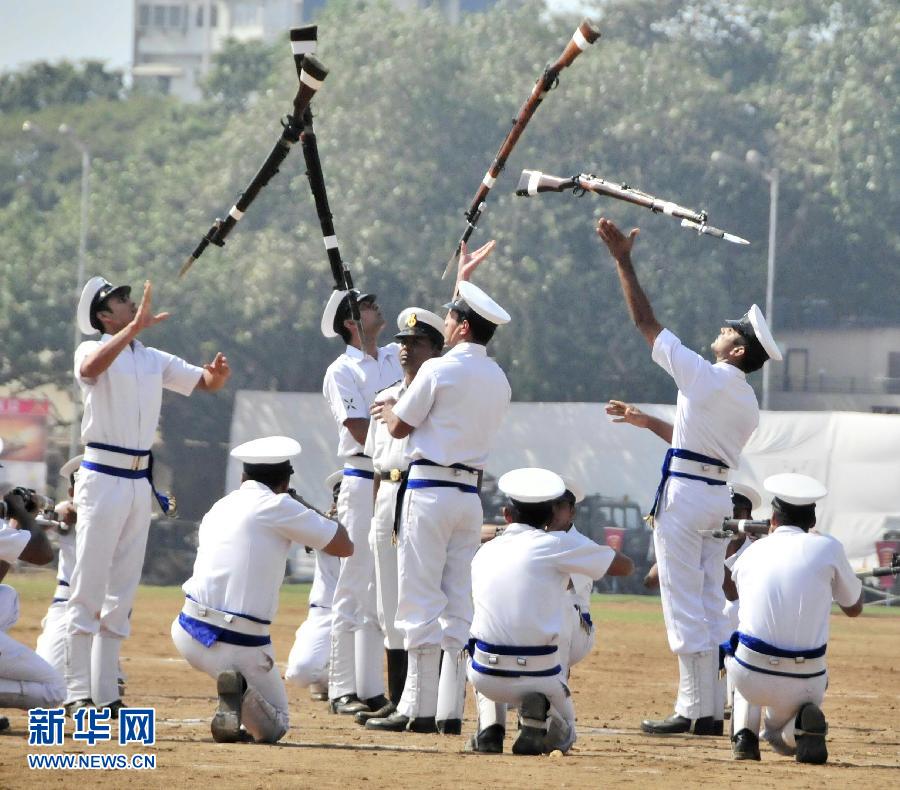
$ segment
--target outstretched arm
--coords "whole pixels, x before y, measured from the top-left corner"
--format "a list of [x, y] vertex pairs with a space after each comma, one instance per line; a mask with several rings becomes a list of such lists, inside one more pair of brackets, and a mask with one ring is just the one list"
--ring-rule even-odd
[[662, 419], [646, 414], [635, 406], [616, 400], [610, 400], [606, 408], [606, 413], [613, 417], [613, 423], [625, 423], [650, 430], [669, 445], [672, 441], [673, 425]]
[[231, 375], [231, 371], [226, 357], [219, 351], [211, 364], [203, 365], [203, 373], [197, 384], [197, 389], [209, 392], [216, 392], [224, 386]]
[[152, 310], [152, 287], [149, 280], [145, 281], [143, 295], [135, 316], [130, 323], [114, 335], [110, 341], [98, 347], [83, 359], [80, 366], [80, 375], [86, 379], [93, 379], [100, 375], [107, 370], [121, 352], [145, 329], [167, 319], [170, 314], [166, 312], [153, 315]]
[[496, 240], [491, 240], [470, 254], [464, 241], [461, 245], [456, 282], [454, 288], [453, 298], [455, 298], [459, 283], [463, 281], [469, 281], [477, 268], [490, 254], [496, 246]]
[[639, 283], [631, 261], [631, 250], [639, 231], [636, 227], [626, 237], [612, 221], [601, 217], [598, 221], [596, 230], [597, 234], [605, 243], [616, 263], [620, 283], [629, 313], [635, 325], [652, 348], [657, 336], [663, 328], [656, 319], [648, 299]]

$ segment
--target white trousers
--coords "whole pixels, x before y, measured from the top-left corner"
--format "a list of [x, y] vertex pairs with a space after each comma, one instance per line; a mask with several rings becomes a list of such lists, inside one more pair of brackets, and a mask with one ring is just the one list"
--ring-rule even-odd
[[215, 680], [222, 671], [233, 670], [240, 672], [247, 683], [248, 689], [256, 692], [268, 705], [249, 704], [246, 694], [242, 707], [242, 723], [251, 734], [277, 732], [286, 732], [289, 726], [288, 700], [284, 683], [276, 666], [272, 645], [254, 647], [233, 645], [217, 642], [207, 647], [189, 635], [182, 627], [177, 618], [172, 622], [171, 633], [172, 639], [179, 652], [192, 667], [207, 674]]
[[5, 633], [18, 619], [18, 596], [15, 590], [7, 585], [0, 585], [0, 709], [7, 708], [27, 709], [35, 707], [56, 707], [62, 703], [65, 697], [65, 685], [62, 675], [34, 652]]
[[728, 621], [724, 614], [725, 598], [722, 589], [727, 541], [701, 536], [697, 531], [721, 528], [722, 519], [731, 513], [732, 507], [726, 486], [710, 486], [703, 482], [670, 478], [663, 493], [663, 502], [656, 519], [654, 543], [659, 572], [662, 605], [670, 649], [677, 654], [691, 654], [715, 650], [730, 634]]
[[[149, 529], [153, 496], [147, 479], [130, 480], [83, 469], [77, 479], [74, 499], [78, 513], [78, 528], [76, 532], [76, 562], [70, 580], [70, 597], [67, 609], [66, 681], [68, 688], [68, 701], [89, 698], [98, 704], [105, 704], [117, 698], [118, 647], [130, 631], [129, 615], [140, 579]], [[104, 642], [103, 660], [97, 663], [92, 678], [90, 652], [85, 635], [99, 635]]]
[[35, 652], [51, 666], [63, 675], [65, 674], [65, 655], [67, 626], [66, 601], [55, 601], [49, 606], [46, 614], [41, 623], [42, 629], [36, 643]]
[[813, 678], [799, 678], [768, 675], [748, 669], [737, 662], [730, 656], [726, 656], [726, 670], [734, 687], [735, 707], [739, 707], [739, 700], [745, 700], [749, 705], [764, 707], [762, 737], [781, 753], [790, 753], [796, 744], [784, 742], [783, 731], [788, 729], [802, 706], [807, 703], [822, 706], [827, 685], [827, 673]]
[[[467, 673], [468, 678], [478, 694], [496, 704], [516, 707], [520, 705], [524, 696], [530, 693], [539, 693], [545, 695], [550, 702], [547, 750], [559, 749], [565, 753], [576, 741], [575, 712], [570, 691], [563, 681], [564, 673], [549, 677], [523, 677], [515, 678], [487, 675], [473, 670], [470, 661]], [[479, 700], [479, 731], [494, 723], [498, 723], [505, 727], [503, 720], [495, 721], [496, 712], [491, 712], [489, 720], [483, 720], [481, 714], [484, 703]]]
[[371, 536], [374, 553], [377, 595], [376, 599], [379, 624], [384, 634], [385, 649], [404, 649], [404, 634], [396, 625], [398, 601], [398, 546], [393, 544], [393, 526], [396, 500], [399, 484], [388, 481], [381, 481], [376, 498], [372, 523]]
[[304, 688], [314, 684], [327, 683], [329, 660], [331, 646], [332, 614], [330, 609], [319, 606], [309, 607], [307, 619], [300, 625], [295, 634], [295, 640], [289, 655], [285, 679]]
[[462, 648], [468, 640], [474, 610], [471, 597], [471, 562], [480, 544], [480, 530], [482, 522], [482, 506], [477, 494], [463, 492], [455, 488], [422, 488], [406, 490], [400, 527], [398, 556], [399, 592], [397, 624], [405, 633], [405, 648], [410, 649], [427, 645], [441, 645], [445, 650]]
[[337, 631], [355, 631], [365, 626], [376, 627], [378, 619], [375, 598], [375, 571], [374, 558], [369, 539], [373, 510], [372, 492], [374, 483], [369, 479], [344, 475], [337, 502], [338, 519], [345, 527], [354, 545], [353, 555], [341, 559], [339, 572], [332, 605], [333, 629]]

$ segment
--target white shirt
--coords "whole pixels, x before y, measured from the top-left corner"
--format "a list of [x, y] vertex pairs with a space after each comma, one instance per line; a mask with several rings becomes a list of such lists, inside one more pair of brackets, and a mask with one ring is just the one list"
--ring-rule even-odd
[[461, 342], [442, 357], [427, 360], [420, 368], [411, 385], [394, 407], [394, 414], [414, 429], [409, 438], [407, 456], [409, 460], [426, 459], [444, 466], [459, 463], [479, 469], [484, 469], [490, 448], [508, 409], [511, 397], [511, 390], [505, 374], [497, 363], [487, 355], [485, 345]]
[[850, 566], [841, 543], [831, 536], [805, 533], [797, 527], [781, 526], [766, 537], [755, 541], [744, 551], [732, 567], [732, 578], [737, 587], [740, 601], [739, 631], [783, 649], [809, 650], [827, 644], [832, 599], [845, 607], [857, 603], [861, 590], [861, 583]]
[[271, 621], [277, 611], [279, 591], [284, 575], [288, 553], [292, 542], [322, 550], [338, 532], [336, 522], [325, 519], [285, 494], [275, 494], [266, 485], [248, 479], [239, 488], [218, 501], [203, 518], [198, 532], [198, 550], [192, 576], [183, 586], [183, 591], [200, 603], [217, 609]]
[[[568, 591], [572, 602], [578, 605], [583, 612], [590, 612], [590, 599], [593, 589], [594, 579], [587, 575], [583, 574], [573, 573], [571, 577], [572, 588]], [[567, 532], [583, 536], [573, 524]], [[608, 546], [604, 547], [600, 548], [607, 548], [611, 553], [610, 565], [615, 557], [615, 550]]]
[[104, 333], [99, 340], [83, 341], [76, 350], [74, 361], [74, 375], [81, 389], [84, 406], [82, 425], [82, 441], [103, 443], [138, 450], [149, 450], [154, 442], [159, 420], [163, 388], [184, 395], [190, 395], [203, 374], [203, 369], [188, 363], [176, 356], [144, 345], [137, 340], [120, 352], [108, 369], [95, 378], [84, 378], [80, 372], [81, 364], [89, 354], [112, 339], [110, 335]]
[[725, 362], [711, 363], [693, 351], [683, 346], [680, 340], [667, 329], [663, 329], [656, 338], [652, 351], [652, 359], [673, 377], [678, 388], [677, 406], [673, 430], [672, 447], [689, 450], [721, 460], [734, 470], [737, 466], [742, 449], [759, 423], [759, 409], [755, 394], [744, 373], [735, 366]]
[[323, 393], [339, 430], [338, 457], [348, 457], [363, 452], [363, 446], [355, 440], [344, 424], [347, 419], [370, 419], [369, 408], [378, 392], [402, 379], [403, 375], [399, 360], [399, 344], [393, 343], [377, 349], [378, 358], [374, 359], [348, 344], [344, 353], [335, 360], [326, 370], [323, 386]]
[[326, 553], [320, 550], [315, 550], [315, 567], [313, 580], [309, 595], [309, 605], [328, 609], [332, 607], [336, 585], [340, 568], [340, 558]]
[[557, 645], [563, 626], [563, 606], [570, 605], [566, 590], [572, 574], [582, 574], [596, 580], [604, 575], [616, 553], [609, 547], [599, 545], [577, 532], [545, 531], [514, 522], [502, 534], [482, 546], [472, 561], [472, 580], [474, 615], [471, 631], [473, 637], [494, 644], [513, 646]]
[[6, 562], [10, 564], [14, 563], [19, 557], [31, 538], [30, 532], [26, 530], [20, 530], [12, 527], [8, 521], [0, 519], [0, 561]]
[[[408, 437], [401, 439], [392, 437], [385, 422], [377, 420], [372, 420], [369, 426], [364, 453], [372, 458], [375, 472], [389, 471], [393, 469], [406, 470], [409, 462], [406, 456]], [[375, 402], [382, 402], [388, 400], [398, 400], [406, 389], [405, 385], [403, 381], [384, 390], [375, 396]]]

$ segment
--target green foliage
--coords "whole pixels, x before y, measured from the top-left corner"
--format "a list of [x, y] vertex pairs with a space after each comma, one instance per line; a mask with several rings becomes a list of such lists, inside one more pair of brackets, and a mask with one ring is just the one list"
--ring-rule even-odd
[[78, 66], [64, 61], [58, 64], [38, 62], [20, 71], [0, 74], [0, 112], [35, 111], [62, 104], [83, 104], [98, 99], [117, 100], [123, 95], [122, 73], [118, 71], [108, 72], [102, 62], [89, 60]]
[[[499, 247], [476, 277], [511, 312], [514, 322], [498, 331], [493, 351], [508, 372], [516, 399], [670, 401], [675, 391], [628, 320], [611, 261], [593, 233], [595, 218], [604, 213], [626, 227], [641, 225], [635, 263], [660, 320], [694, 348], [705, 348], [723, 320], [764, 299], [769, 189], [758, 173], [717, 168], [709, 161], [712, 151], [762, 150], [781, 171], [776, 327], [828, 321], [900, 323], [897, 149], [898, 15], [894, 4], [865, 0], [828, 5], [747, 0], [740, 3], [616, 0], [603, 4], [602, 39], [564, 72], [531, 121], [490, 196], [473, 245], [495, 237]], [[0, 119], [0, 245], [5, 273], [0, 298], [3, 380], [68, 382], [79, 218], [79, 156], [65, 141], [41, 142], [19, 132], [26, 117], [51, 130], [65, 121], [92, 147], [93, 163], [88, 270], [137, 285], [148, 277], [156, 284], [155, 304], [174, 316], [147, 334], [146, 341], [201, 363], [222, 349], [236, 371], [226, 393], [167, 398], [163, 413], [164, 459], [192, 484], [178, 485], [182, 513], [196, 516], [220, 489], [232, 396], [236, 389], [316, 390], [340, 343], [324, 341], [318, 329], [320, 311], [331, 288], [330, 275], [298, 145], [221, 248], [210, 247], [182, 282], [174, 274], [216, 216], [223, 216], [277, 141], [298, 82], [286, 38], [274, 47], [232, 43], [218, 59], [205, 104], [185, 106], [161, 98], [141, 97], [6, 112]], [[330, 2], [319, 18], [319, 55], [330, 73], [314, 102], [316, 131], [338, 237], [357, 284], [378, 294], [389, 317], [410, 303], [434, 308], [447, 300], [449, 285], [438, 277], [465, 226], [462, 214], [542, 68], [561, 52], [578, 19], [546, 16], [537, 2], [505, 2], [452, 28], [434, 12], [399, 13], [387, 3]], [[747, 249], [688, 234], [670, 219], [591, 195], [513, 196], [523, 167], [564, 176], [587, 171], [711, 213], [711, 222], [752, 240]]]

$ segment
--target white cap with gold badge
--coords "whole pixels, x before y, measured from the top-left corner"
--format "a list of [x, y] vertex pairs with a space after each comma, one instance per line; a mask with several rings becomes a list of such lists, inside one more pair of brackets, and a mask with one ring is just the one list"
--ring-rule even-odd
[[499, 489], [512, 500], [526, 504], [551, 502], [559, 498], [566, 490], [566, 485], [559, 475], [549, 470], [541, 468], [519, 468], [506, 473], [500, 477], [497, 484]]
[[[333, 290], [324, 308], [320, 326], [323, 335], [327, 338], [333, 338], [339, 336], [334, 327], [336, 317], [343, 301], [349, 292], [346, 290]], [[356, 294], [357, 302], [361, 302], [367, 299], [375, 299], [375, 294], [362, 293], [357, 289], [353, 289]]]
[[101, 331], [92, 325], [91, 320], [92, 307], [116, 291], [123, 290], [130, 294], [131, 286], [114, 286], [102, 276], [94, 276], [86, 283], [82, 291], [77, 309], [76, 318], [78, 328], [84, 335], [92, 335]]
[[737, 320], [726, 320], [725, 324], [741, 332], [742, 334], [756, 339], [769, 359], [780, 362], [783, 358], [782, 353], [774, 338], [763, 313], [757, 305], [753, 304], [746, 314]]

